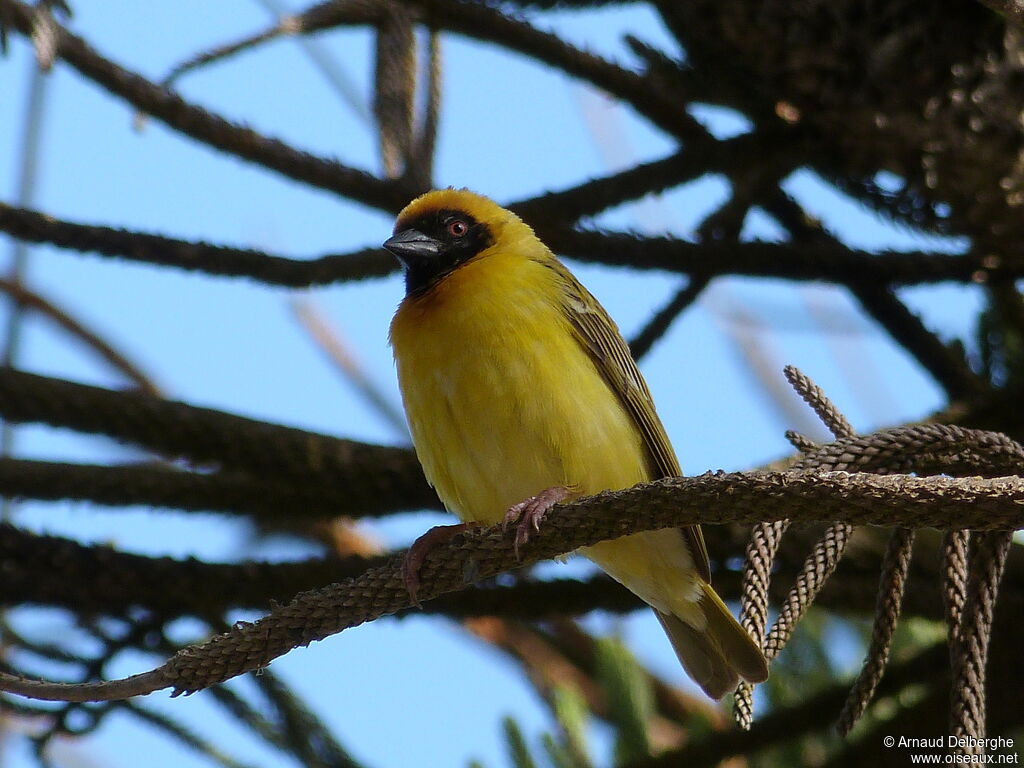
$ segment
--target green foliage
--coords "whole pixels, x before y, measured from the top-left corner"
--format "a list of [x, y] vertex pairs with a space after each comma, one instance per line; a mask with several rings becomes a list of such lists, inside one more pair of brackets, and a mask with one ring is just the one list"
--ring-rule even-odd
[[575, 768], [588, 768], [591, 764], [585, 730], [591, 715], [584, 697], [575, 688], [567, 686], [558, 686], [553, 693], [554, 714], [563, 734], [564, 741], [558, 742], [549, 734], [545, 734], [544, 739], [545, 748], [554, 765], [559, 767], [568, 766]]
[[[839, 676], [833, 657], [828, 648], [827, 635], [834, 628], [833, 624], [835, 620], [824, 612], [811, 607], [794, 632], [786, 648], [772, 664], [772, 673], [763, 688], [772, 707], [785, 707], [804, 699], [810, 692], [822, 690]], [[865, 624], [865, 631], [871, 630], [869, 624]], [[798, 686], [793, 685], [793, 681], [800, 681]]]
[[600, 638], [597, 644], [598, 671], [597, 678], [607, 695], [610, 719], [616, 725], [616, 736], [615, 761], [617, 765], [630, 763], [651, 755], [651, 747], [648, 735], [648, 726], [654, 710], [654, 695], [649, 680], [635, 657], [618, 638]]
[[589, 768], [589, 763], [585, 762], [581, 763], [577, 762], [577, 758], [566, 748], [566, 745], [558, 743], [550, 733], [544, 733], [541, 737], [541, 744], [553, 768]]
[[503, 727], [512, 766], [516, 768], [536, 768], [536, 764], [531, 755], [525, 739], [517, 722], [511, 716], [506, 716], [503, 720]]
[[[572, 687], [560, 686], [553, 691], [552, 705], [559, 732], [557, 736], [548, 731], [540, 735], [542, 754], [540, 758], [532, 753], [520, 726], [511, 716], [506, 716], [502, 723], [512, 768], [536, 768], [540, 766], [554, 768], [593, 768], [588, 753], [585, 731], [591, 714], [582, 695]], [[483, 764], [474, 761], [469, 768], [484, 768]]]
[[[618, 638], [602, 638], [597, 641], [595, 678], [606, 698], [608, 711], [604, 722], [613, 730], [615, 748], [612, 766], [623, 766], [651, 756], [652, 752], [648, 731], [655, 709], [655, 698], [651, 680], [636, 658]], [[512, 717], [505, 717], [502, 724], [511, 766], [517, 768], [594, 768], [585, 730], [594, 717], [582, 692], [571, 686], [559, 685], [551, 692], [550, 703], [557, 728], [556, 732], [544, 732], [539, 736], [540, 749], [532, 752], [520, 726]], [[474, 761], [469, 768], [483, 768], [481, 763]]]

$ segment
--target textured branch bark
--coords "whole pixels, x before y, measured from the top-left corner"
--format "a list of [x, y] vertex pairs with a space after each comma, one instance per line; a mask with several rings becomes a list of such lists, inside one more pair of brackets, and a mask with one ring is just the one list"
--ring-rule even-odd
[[[729, 274], [845, 283], [865, 280], [908, 285], [949, 281], [974, 282], [979, 265], [975, 257], [921, 252], [914, 253], [894, 252], [871, 253], [850, 249], [838, 243], [826, 245], [760, 242], [698, 243], [667, 237], [647, 237], [620, 232], [570, 230], [571, 217], [592, 207], [600, 210], [619, 196], [629, 199], [638, 191], [627, 178], [621, 188], [612, 176], [561, 192], [524, 201], [517, 206], [525, 215], [542, 217], [528, 220], [552, 248], [579, 261], [692, 274], [721, 275]], [[44, 242], [75, 250], [215, 275], [250, 278], [260, 282], [287, 287], [306, 287], [385, 276], [398, 269], [394, 258], [381, 249], [373, 248], [305, 260], [282, 257], [251, 250], [177, 239], [154, 234], [65, 221], [34, 211], [0, 204], [0, 229], [28, 242]], [[1018, 270], [997, 268], [992, 279], [1010, 279], [1024, 275], [1024, 264]], [[564, 194], [567, 207], [542, 213], [541, 200], [561, 201]]]
[[[973, 283], [980, 265], [977, 257], [919, 252], [889, 252], [869, 253], [850, 249], [840, 244], [809, 244], [756, 241], [736, 243], [695, 243], [671, 237], [643, 236], [626, 232], [563, 229], [542, 224], [534, 228], [548, 246], [562, 255], [590, 262], [635, 268], [657, 269], [671, 272], [724, 274], [763, 277], [770, 276], [793, 280], [813, 280], [844, 284], [869, 280], [895, 285], [928, 284], [947, 281]], [[1005, 267], [995, 267], [992, 279], [1011, 279], [1016, 273]]]
[[[2, 605], [47, 605], [79, 612], [121, 615], [135, 607], [153, 611], [165, 618], [187, 615], [218, 615], [230, 609], [264, 609], [273, 601], [285, 601], [297, 593], [357, 574], [385, 560], [328, 557], [294, 562], [209, 563], [191, 559], [153, 558], [58, 537], [32, 534], [9, 526], [0, 526], [0, 559], [5, 573]], [[595, 610], [623, 613], [643, 608], [644, 604], [617, 583], [602, 575], [583, 580], [521, 581], [511, 585], [481, 585], [429, 601], [422, 610], [454, 618], [496, 616], [528, 620], [579, 615]], [[826, 584], [815, 603], [843, 615], [865, 615], [874, 611], [878, 572], [876, 553], [852, 553], [840, 565], [837, 577]], [[935, 585], [942, 578], [942, 567], [936, 556], [928, 556], [939, 542], [920, 546], [912, 563], [913, 579], [905, 600], [904, 613], [942, 621], [944, 608]], [[741, 544], [732, 541], [724, 528], [706, 526], [705, 533], [711, 553], [715, 587], [726, 599], [740, 593], [740, 575], [726, 565]], [[1024, 580], [1024, 548], [1011, 551], [999, 608], [1012, 614], [1024, 611]], [[774, 604], [783, 602], [796, 575], [801, 556], [779, 558], [769, 594]], [[795, 529], [787, 539], [793, 551], [809, 546], [811, 530]]]
[[[496, 526], [466, 532], [431, 550], [420, 570], [419, 599], [425, 600], [465, 588], [467, 584], [524, 564], [552, 558], [597, 542], [635, 532], [702, 523], [747, 522], [787, 518], [796, 523], [837, 519], [848, 523], [1007, 530], [1024, 527], [1024, 478], [971, 479], [798, 472], [792, 473], [708, 474], [691, 478], [673, 478], [586, 498], [551, 511], [539, 534], [516, 552], [515, 531]], [[252, 624], [239, 624], [230, 632], [181, 651], [156, 670], [112, 686], [112, 699], [171, 687], [176, 694], [193, 692], [263, 666], [290, 650], [412, 606], [399, 558], [387, 565], [371, 569], [350, 580], [296, 596], [293, 601]], [[41, 698], [61, 700], [104, 700], [107, 690], [91, 684], [80, 688], [6, 678], [0, 681], [0, 689]]]
[[217, 512], [246, 517], [268, 528], [289, 528], [310, 523], [331, 521], [340, 517], [373, 518], [438, 506], [425, 489], [420, 503], [399, 488], [397, 493], [374, 495], [353, 492], [342, 475], [325, 482], [304, 481], [300, 478], [275, 477], [238, 471], [194, 472], [156, 464], [118, 465], [88, 465], [5, 458], [0, 457], [0, 496], [47, 501], [85, 501], [109, 507], [141, 506], [197, 512]]
[[194, 463], [251, 473], [265, 481], [273, 477], [290, 478], [293, 483], [333, 487], [350, 497], [350, 508], [397, 508], [389, 499], [414, 509], [424, 507], [440, 508], [435, 494], [427, 485], [414, 454], [410, 449], [376, 446], [240, 417], [235, 415], [135, 393], [113, 391], [7, 369], [0, 369], [0, 416], [12, 422], [38, 422], [103, 435], [134, 444], [166, 457], [183, 457]]
[[144, 232], [70, 222], [36, 211], [0, 204], [0, 229], [24, 242], [47, 243], [68, 249], [213, 275], [250, 278], [263, 283], [294, 288], [308, 287], [383, 276], [397, 270], [398, 265], [393, 256], [382, 249], [370, 248], [345, 254], [333, 254], [307, 259], [296, 259], [277, 256], [254, 250], [182, 240]]

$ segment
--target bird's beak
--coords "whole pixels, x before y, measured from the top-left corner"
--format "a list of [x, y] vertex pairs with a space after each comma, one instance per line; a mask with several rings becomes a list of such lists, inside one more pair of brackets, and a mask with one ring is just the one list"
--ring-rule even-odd
[[407, 266], [414, 262], [422, 261], [437, 256], [443, 248], [442, 242], [415, 229], [408, 229], [396, 234], [383, 243], [383, 247], [392, 253]]

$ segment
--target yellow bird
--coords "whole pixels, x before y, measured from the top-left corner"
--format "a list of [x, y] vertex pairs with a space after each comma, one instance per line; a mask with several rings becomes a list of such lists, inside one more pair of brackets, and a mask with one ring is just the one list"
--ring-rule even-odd
[[[405, 266], [406, 294], [389, 329], [400, 387], [415, 447], [427, 478], [446, 506], [465, 523], [493, 524], [517, 519], [520, 542], [556, 502], [682, 473], [645, 383], [618, 329], [603, 308], [518, 216], [484, 197], [466, 190], [444, 189], [426, 193], [409, 204], [398, 216], [393, 237], [383, 243]], [[707, 554], [699, 526], [634, 534], [579, 550], [653, 608], [687, 674], [715, 700], [734, 689], [741, 678], [758, 684], [769, 674], [763, 655], [711, 586]]]

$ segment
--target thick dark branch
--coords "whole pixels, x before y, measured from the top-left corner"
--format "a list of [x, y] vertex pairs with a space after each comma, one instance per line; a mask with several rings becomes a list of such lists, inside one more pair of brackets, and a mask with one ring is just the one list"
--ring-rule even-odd
[[[346, 0], [345, 2], [318, 6], [320, 14], [307, 14], [300, 23], [293, 15], [283, 15], [275, 24], [256, 35], [220, 45], [202, 52], [177, 65], [158, 83], [162, 86], [170, 87], [189, 72], [236, 55], [244, 51], [251, 50], [257, 46], [282, 37], [299, 33], [305, 24], [312, 28], [319, 28], [328, 24], [375, 24], [380, 21], [382, 3], [378, 0]], [[368, 121], [369, 115], [366, 106], [360, 103], [363, 96], [348, 92], [351, 86], [340, 88], [355, 111]], [[309, 15], [318, 16], [318, 21], [310, 20]]]
[[[866, 279], [845, 281], [866, 312], [876, 320], [892, 337], [926, 369], [945, 390], [950, 399], [954, 400], [978, 395], [984, 389], [981, 381], [969, 368], [962, 354], [956, 354], [933, 333], [927, 330], [921, 320], [906, 307], [895, 294], [891, 281], [881, 281], [867, 275]], [[789, 230], [796, 242], [806, 244], [818, 244], [834, 247], [842, 244], [818, 222], [811, 219], [797, 202], [777, 187], [765, 203], [765, 207], [779, 222]], [[966, 261], [975, 261], [971, 256], [966, 256]], [[986, 273], [975, 272], [975, 278]]]
[[406, 510], [417, 510], [431, 506], [428, 497], [418, 500], [407, 498], [403, 492], [374, 494], [355, 493], [345, 485], [345, 476], [304, 478], [273, 476], [234, 471], [200, 473], [154, 464], [117, 465], [88, 465], [27, 460], [0, 457], [0, 496], [47, 501], [72, 500], [116, 507], [136, 505], [190, 511], [219, 512], [246, 516], [269, 527], [290, 527], [311, 522], [332, 520], [338, 517], [380, 517]]
[[1024, 446], [1000, 433], [978, 430], [943, 424], [918, 424], [843, 438], [819, 447], [796, 462], [792, 468], [803, 470], [866, 472], [885, 474], [915, 473], [921, 475], [941, 474], [994, 477], [1024, 474]]
[[[628, 103], [653, 122], [671, 133], [691, 139], [704, 133], [702, 126], [685, 111], [686, 100], [670, 82], [657, 82], [573, 46], [551, 33], [536, 28], [524, 20], [505, 14], [491, 4], [460, 0], [406, 0], [404, 12], [412, 11], [412, 19], [435, 30], [449, 30], [515, 51], [589, 82]], [[236, 54], [282, 35], [309, 34], [341, 26], [381, 25], [387, 22], [387, 3], [370, 0], [328, 0], [313, 5], [299, 13], [283, 17], [279, 22], [255, 35], [222, 45], [198, 55], [175, 67], [162, 84], [169, 85], [187, 71]]]
[[[597, 86], [627, 103], [652, 122], [671, 134], [684, 139], [704, 134], [704, 128], [685, 111], [683, 94], [668, 91], [663, 83], [656, 86], [648, 79], [593, 54], [575, 47], [551, 33], [537, 29], [525, 21], [510, 16], [487, 4], [462, 0], [408, 0], [408, 5], [417, 6], [422, 12], [417, 21], [436, 29], [448, 30], [513, 50]], [[334, 0], [329, 0], [313, 6], [289, 19], [292, 29], [306, 33], [335, 26], [357, 24], [348, 14], [334, 15], [331, 10], [342, 7]]]
[[[359, 574], [374, 563], [374, 559], [326, 557], [288, 563], [207, 563], [189, 559], [153, 558], [51, 536], [32, 534], [10, 526], [0, 526], [0, 561], [3, 565], [4, 587], [0, 599], [5, 607], [32, 604], [60, 607], [77, 612], [122, 615], [134, 606], [150, 609], [167, 618], [183, 615], [213, 616], [232, 609], [265, 609], [271, 602], [287, 600], [299, 592]], [[577, 615], [597, 609], [621, 614], [641, 608], [644, 603], [603, 574], [584, 580], [561, 579], [542, 582], [522, 582], [509, 586], [477, 586], [424, 603], [423, 611], [455, 618], [490, 616], [528, 620]], [[817, 602], [833, 610], [851, 614], [870, 614], [874, 607], [878, 570], [877, 557], [847, 557], [839, 567], [839, 578], [828, 581]], [[904, 612], [935, 620], [942, 619], [942, 603], [935, 585], [940, 578], [939, 561], [921, 554], [913, 563], [913, 586], [907, 595]], [[712, 555], [715, 587], [726, 598], [740, 593], [739, 574], [723, 565], [734, 553], [715, 527], [705, 529]], [[1000, 610], [1024, 611], [1024, 591], [1016, 586], [1024, 575], [1024, 551], [1017, 547], [1011, 554]], [[772, 601], [781, 603], [796, 575], [800, 557], [783, 558], [771, 586]]]
[[[541, 221], [528, 221], [554, 250], [581, 261], [685, 273], [728, 274], [837, 282], [851, 285], [867, 278], [882, 283], [913, 284], [949, 281], [972, 282], [978, 266], [974, 257], [927, 253], [884, 252], [877, 254], [854, 250], [839, 244], [799, 244], [760, 242], [730, 243], [694, 243], [667, 237], [645, 237], [628, 233], [572, 230], [549, 222], [549, 214], [541, 214]], [[40, 213], [0, 204], [0, 228], [20, 239], [145, 262], [220, 275], [249, 277], [267, 283], [291, 287], [305, 287], [386, 275], [398, 268], [392, 257], [380, 248], [304, 260], [283, 258], [256, 251], [179, 240], [158, 235], [62, 221]], [[585, 186], [519, 204], [531, 208], [543, 200], [568, 195], [568, 211], [574, 215], [592, 204], [600, 208], [618, 193], [630, 195], [636, 190], [629, 179], [623, 189], [617, 189], [617, 176], [591, 182], [598, 187], [592, 200]], [[1008, 279], [1017, 276], [1012, 271], [993, 273], [993, 278]], [[561, 207], [553, 214], [561, 219]], [[661, 162], [671, 166], [673, 158]]]
[[6, 524], [0, 524], [0, 561], [3, 565], [4, 585], [0, 600], [5, 607], [33, 604], [62, 607], [80, 614], [101, 613], [123, 615], [133, 607], [143, 607], [168, 618], [182, 615], [219, 616], [229, 609], [266, 610], [274, 600], [285, 601], [300, 592], [357, 575], [389, 558], [335, 557], [285, 563], [246, 562], [241, 564], [204, 562], [193, 559], [182, 560], [166, 557], [149, 557], [120, 551], [104, 545], [86, 545], [60, 537], [32, 534]]
[[765, 163], [767, 155], [773, 164], [798, 163], [791, 136], [781, 132], [774, 134], [761, 133], [744, 135], [721, 141], [708, 137], [701, 140], [693, 140], [683, 149], [666, 158], [636, 165], [618, 173], [588, 181], [563, 191], [552, 192], [509, 205], [511, 209], [533, 224], [543, 221], [571, 224], [581, 217], [595, 214], [613, 206], [670, 188], [710, 173], [730, 173]]
[[692, 304], [696, 301], [710, 282], [709, 278], [704, 275], [694, 274], [683, 288], [679, 289], [672, 299], [653, 315], [634, 338], [629, 341], [629, 346], [632, 356], [638, 361], [646, 355], [657, 341], [665, 334], [674, 320]]
[[[123, 615], [135, 606], [151, 610], [167, 619], [184, 615], [214, 617], [233, 609], [265, 610], [275, 601], [284, 602], [300, 592], [355, 576], [391, 558], [330, 557], [291, 562], [208, 563], [192, 559], [149, 557], [120, 551], [104, 545], [86, 545], [59, 537], [34, 534], [0, 523], [0, 561], [3, 565], [4, 587], [0, 595], [0, 605], [7, 607], [30, 604], [60, 607], [79, 613]], [[510, 586], [488, 585], [473, 587], [423, 603], [422, 612], [457, 618], [484, 616], [537, 620], [557, 616], [581, 615], [597, 608], [619, 613], [640, 609], [645, 604], [619, 584], [601, 575], [582, 581], [568, 579], [545, 582], [523, 582]]]
[[135, 393], [118, 392], [0, 368], [0, 416], [12, 422], [40, 422], [83, 432], [101, 434], [140, 446], [167, 457], [181, 457], [198, 464], [207, 463], [268, 478], [281, 477], [308, 484], [333, 487], [351, 497], [349, 508], [399, 508], [407, 502], [412, 507], [437, 507], [436, 497], [427, 485], [415, 457], [411, 450], [371, 445], [249, 419], [221, 412]]
[[927, 329], [919, 317], [910, 311], [896, 295], [892, 288], [872, 281], [849, 282], [849, 288], [866, 312], [885, 328], [897, 343], [920, 363], [943, 389], [950, 400], [969, 399], [983, 392], [984, 384], [970, 369], [962, 355], [955, 354], [932, 332]]
[[[384, 180], [334, 161], [296, 150], [279, 140], [266, 137], [249, 128], [242, 127], [188, 102], [179, 96], [118, 65], [94, 51], [86, 42], [54, 22], [57, 55], [86, 77], [139, 110], [160, 120], [170, 127], [211, 146], [276, 171], [290, 178], [323, 188], [375, 208], [395, 213], [420, 191], [403, 180]], [[16, 0], [0, 0], [0, 10], [6, 14], [14, 28], [27, 37], [33, 34], [33, 8]]]
[[882, 678], [891, 653], [894, 634], [902, 612], [908, 572], [913, 550], [915, 530], [896, 527], [891, 535], [890, 542], [883, 560], [879, 588], [877, 606], [870, 640], [861, 671], [853, 685], [839, 717], [838, 730], [841, 735], [846, 736], [865, 712], [874, 699], [878, 684]]
[[483, 5], [462, 0], [411, 0], [427, 11], [427, 17], [438, 26], [512, 49], [591, 83], [627, 103], [662, 129], [684, 140], [703, 134], [705, 129], [684, 109], [685, 101], [680, 93], [668, 93], [654, 85], [649, 79], [618, 66], [596, 55], [575, 48], [550, 33], [543, 32], [522, 21], [509, 17]]
[[[566, 256], [584, 261], [642, 269], [660, 269], [672, 272], [739, 275], [833, 282], [848, 284], [867, 279], [888, 284], [912, 284], [951, 281], [971, 283], [978, 266], [974, 256], [952, 256], [938, 253], [885, 251], [877, 254], [850, 249], [840, 244], [811, 244], [777, 243], [760, 241], [736, 243], [693, 243], [669, 237], [649, 237], [623, 232], [568, 230], [562, 228], [538, 226], [538, 233], [552, 249]], [[1014, 277], [1011, 272], [1000, 272], [999, 279]]]
[[22, 241], [49, 244], [85, 252], [216, 275], [248, 277], [269, 284], [298, 288], [383, 276], [396, 270], [398, 265], [393, 257], [382, 249], [369, 248], [346, 254], [328, 255], [305, 260], [274, 256], [260, 251], [181, 240], [149, 233], [64, 221], [45, 214], [0, 203], [0, 229]]
[[[460, 534], [429, 552], [420, 570], [419, 598], [426, 600], [465, 588], [468, 582], [491, 577], [516, 566], [550, 558], [605, 540], [640, 531], [702, 523], [749, 522], [787, 518], [796, 523], [837, 520], [851, 523], [1007, 530], [1024, 527], [1024, 480], [1015, 477], [997, 479], [889, 476], [839, 473], [719, 473], [690, 478], [670, 478], [624, 490], [588, 497], [553, 510], [536, 536], [516, 551], [515, 532], [499, 525]], [[140, 678], [146, 684], [131, 688], [130, 696], [172, 686], [177, 694], [195, 691], [261, 667], [292, 649], [412, 606], [399, 558], [389, 564], [368, 570], [355, 579], [303, 594], [266, 617], [178, 653], [162, 667]], [[126, 696], [125, 683], [120, 682], [108, 693], [97, 686], [56, 688], [50, 684], [3, 678], [0, 687], [25, 695], [64, 700], [99, 700]]]

